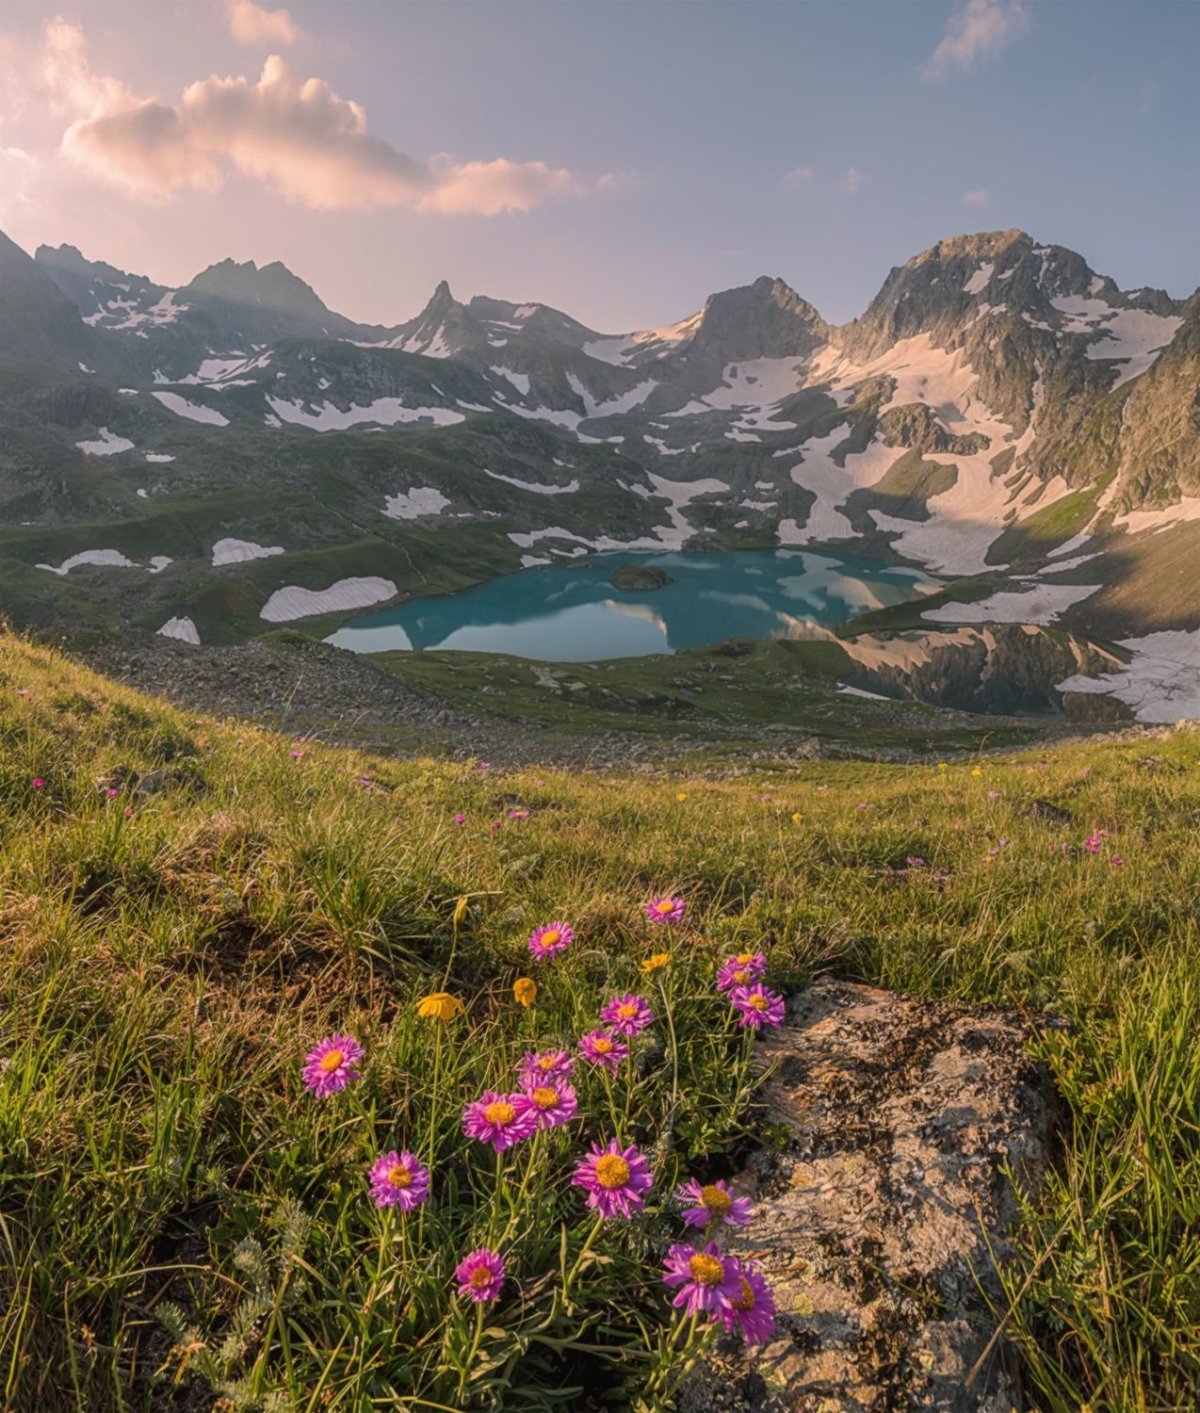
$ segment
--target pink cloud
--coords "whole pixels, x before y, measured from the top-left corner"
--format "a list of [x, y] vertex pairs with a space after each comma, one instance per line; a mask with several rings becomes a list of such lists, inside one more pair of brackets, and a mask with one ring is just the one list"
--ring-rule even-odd
[[290, 45], [302, 37], [302, 31], [297, 27], [286, 9], [269, 10], [249, 0], [226, 0], [227, 16], [233, 38], [242, 45]]
[[92, 74], [87, 62], [85, 37], [79, 27], [58, 19], [47, 28], [42, 80], [61, 110], [77, 114], [62, 136], [62, 152], [83, 170], [144, 200], [162, 203], [183, 190], [216, 191], [232, 173], [255, 180], [294, 203], [317, 209], [374, 209], [402, 206], [446, 214], [490, 215], [526, 211], [546, 201], [584, 195], [588, 188], [565, 168], [502, 158], [461, 163], [445, 157], [434, 164], [413, 158], [367, 130], [366, 112], [358, 102], [340, 97], [322, 78], [299, 78], [279, 54], [268, 57], [258, 78], [212, 76], [188, 85], [177, 104], [138, 98], [118, 80]]
[[967, 4], [948, 19], [942, 38], [922, 71], [922, 78], [933, 80], [943, 77], [952, 70], [969, 70], [979, 60], [995, 57], [1025, 34], [1030, 24], [1030, 14], [1021, 0], [969, 0]]
[[780, 180], [780, 185], [782, 189], [793, 192], [802, 188], [815, 175], [814, 168], [801, 166], [790, 170], [783, 175]]

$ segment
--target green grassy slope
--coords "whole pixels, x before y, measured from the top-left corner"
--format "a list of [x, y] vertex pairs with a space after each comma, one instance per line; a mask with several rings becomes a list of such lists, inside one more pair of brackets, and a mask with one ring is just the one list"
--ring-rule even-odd
[[[497, 772], [436, 762], [398, 764], [191, 717], [103, 682], [46, 650], [0, 639], [0, 673], [0, 1402], [19, 1410], [173, 1408], [325, 1408], [539, 1409], [570, 1405], [580, 1387], [660, 1408], [698, 1341], [670, 1343], [660, 1257], [681, 1232], [664, 1198], [678, 1176], [725, 1173], [763, 1132], [753, 1102], [750, 1053], [711, 987], [715, 961], [742, 946], [768, 952], [770, 985], [789, 992], [823, 969], [925, 994], [1044, 1009], [1072, 1023], [1042, 1046], [1070, 1105], [1062, 1172], [1026, 1222], [1021, 1256], [1005, 1274], [1034, 1401], [1056, 1410], [1186, 1409], [1200, 1381], [1200, 1044], [1196, 897], [1200, 894], [1200, 737], [1050, 747], [978, 765], [817, 763], [747, 781]], [[640, 989], [659, 1015], [610, 1082], [579, 1067], [580, 1119], [497, 1158], [461, 1133], [462, 1106], [487, 1088], [508, 1089], [523, 1050], [567, 1044], [594, 1025], [605, 997]], [[635, 1142], [653, 1162], [656, 1194], [638, 1220], [595, 1228], [569, 1175], [591, 1139]], [[431, 1202], [406, 1219], [370, 1206], [365, 1171], [378, 1153], [407, 1145], [434, 1169]], [[355, 1035], [367, 1048], [360, 1083], [321, 1103], [304, 1093], [298, 1068], [306, 1051], [331, 1031]], [[452, 1267], [464, 1252], [487, 1243], [502, 1249], [510, 1272], [503, 1297], [481, 1320], [453, 1294]], [[531, 926], [566, 918], [578, 940], [557, 963], [533, 963], [524, 946]], [[159, 794], [103, 784], [119, 766], [183, 772]], [[642, 916], [648, 898], [669, 891], [688, 901], [683, 925], [656, 928]], [[419, 997], [449, 990], [466, 1009], [446, 1026], [415, 1014]], [[523, 972], [541, 984], [530, 1010], [515, 1004], [511, 984]], [[661, 950], [671, 965], [646, 976], [638, 964]]]

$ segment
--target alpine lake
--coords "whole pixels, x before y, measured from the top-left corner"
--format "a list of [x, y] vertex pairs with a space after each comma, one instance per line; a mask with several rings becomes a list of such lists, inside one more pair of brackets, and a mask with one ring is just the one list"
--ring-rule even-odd
[[455, 650], [508, 655], [545, 662], [591, 662], [677, 652], [739, 638], [803, 638], [837, 626], [862, 613], [908, 601], [937, 591], [941, 583], [921, 570], [843, 555], [794, 549], [692, 553], [602, 553], [524, 569], [445, 596], [415, 599], [349, 621], [326, 641], [356, 652]]

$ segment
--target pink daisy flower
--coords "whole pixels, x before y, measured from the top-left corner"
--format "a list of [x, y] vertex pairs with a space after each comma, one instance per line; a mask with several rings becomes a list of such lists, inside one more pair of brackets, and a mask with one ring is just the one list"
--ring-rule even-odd
[[671, 1305], [683, 1309], [688, 1316], [701, 1312], [716, 1318], [731, 1307], [733, 1300], [741, 1295], [741, 1276], [732, 1259], [724, 1257], [715, 1242], [709, 1242], [702, 1249], [681, 1243], [670, 1246], [664, 1265], [664, 1284], [677, 1290]]
[[453, 821], [455, 824], [460, 826], [466, 823], [466, 814], [459, 812], [453, 816]]
[[324, 1038], [306, 1057], [302, 1071], [303, 1082], [316, 1098], [322, 1098], [345, 1089], [347, 1085], [360, 1079], [360, 1075], [355, 1065], [365, 1054], [365, 1050], [352, 1036], [332, 1035]]
[[31, 782], [32, 788], [36, 790], [41, 790], [44, 786], [44, 779], [40, 777], [34, 777]]
[[528, 1088], [522, 1097], [526, 1112], [533, 1118], [536, 1130], [555, 1128], [567, 1123], [577, 1116], [578, 1108], [577, 1094], [574, 1087], [564, 1081], [546, 1081]]
[[758, 1345], [766, 1342], [774, 1332], [776, 1320], [773, 1293], [764, 1278], [753, 1266], [734, 1257], [728, 1257], [727, 1265], [732, 1266], [740, 1287], [738, 1294], [733, 1297], [728, 1308], [717, 1313], [727, 1331], [739, 1330], [747, 1345]]
[[647, 1159], [633, 1146], [622, 1149], [618, 1140], [613, 1138], [605, 1149], [593, 1144], [589, 1155], [577, 1163], [571, 1184], [587, 1191], [587, 1206], [595, 1210], [605, 1219], [617, 1217], [629, 1219], [644, 1206], [644, 1195], [652, 1189], [653, 1180]]
[[566, 950], [574, 940], [573, 929], [564, 921], [554, 921], [535, 928], [529, 937], [528, 950], [535, 958], [544, 959], [552, 957]]
[[743, 1029], [749, 1027], [757, 1031], [766, 1026], [777, 1026], [783, 1023], [785, 1012], [785, 1004], [783, 998], [758, 982], [752, 987], [738, 987], [731, 994], [730, 999], [733, 1006], [739, 1013], [739, 1024]]
[[369, 1176], [371, 1195], [377, 1207], [399, 1207], [401, 1211], [407, 1212], [422, 1204], [429, 1195], [429, 1169], [418, 1161], [409, 1150], [398, 1152], [394, 1150], [380, 1155], [370, 1169]]
[[567, 1078], [573, 1070], [575, 1061], [565, 1049], [540, 1052], [526, 1052], [518, 1068], [519, 1081], [523, 1089], [527, 1090], [543, 1083], [552, 1083], [558, 1080]]
[[707, 1227], [713, 1224], [740, 1226], [751, 1220], [752, 1204], [749, 1198], [735, 1196], [723, 1180], [704, 1185], [693, 1179], [677, 1187], [674, 1197], [683, 1208], [682, 1219], [687, 1226]]
[[654, 898], [645, 909], [645, 913], [648, 919], [659, 924], [680, 922], [683, 918], [686, 906], [684, 899], [678, 896], [664, 897]]
[[480, 1099], [467, 1104], [463, 1116], [463, 1129], [466, 1136], [490, 1144], [498, 1154], [534, 1133], [537, 1121], [530, 1113], [523, 1094], [504, 1095], [487, 1090]]
[[478, 1303], [497, 1300], [501, 1294], [505, 1277], [505, 1263], [499, 1253], [485, 1247], [472, 1251], [456, 1266], [454, 1274], [458, 1283], [457, 1294]]
[[600, 1028], [581, 1037], [578, 1047], [584, 1059], [592, 1064], [612, 1070], [616, 1070], [621, 1062], [629, 1056], [629, 1047], [608, 1029]]
[[607, 1022], [613, 1033], [626, 1037], [633, 1037], [654, 1021], [655, 1017], [645, 998], [628, 993], [609, 1000], [601, 1010], [601, 1019]]
[[765, 955], [760, 951], [754, 953], [744, 952], [728, 957], [718, 970], [717, 986], [720, 991], [729, 992], [740, 986], [747, 986], [762, 977], [766, 970], [767, 963]]

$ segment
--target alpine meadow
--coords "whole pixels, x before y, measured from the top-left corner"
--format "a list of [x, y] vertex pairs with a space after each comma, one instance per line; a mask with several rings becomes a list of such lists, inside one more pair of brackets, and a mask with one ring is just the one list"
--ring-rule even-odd
[[0, 1402], [14, 1413], [1192, 1413], [1200, 1402], [1200, 194], [1194, 179], [1200, 7], [1166, 0], [645, 0], [487, 0], [261, 4], [254, 0], [11, 0], [0, 33]]

